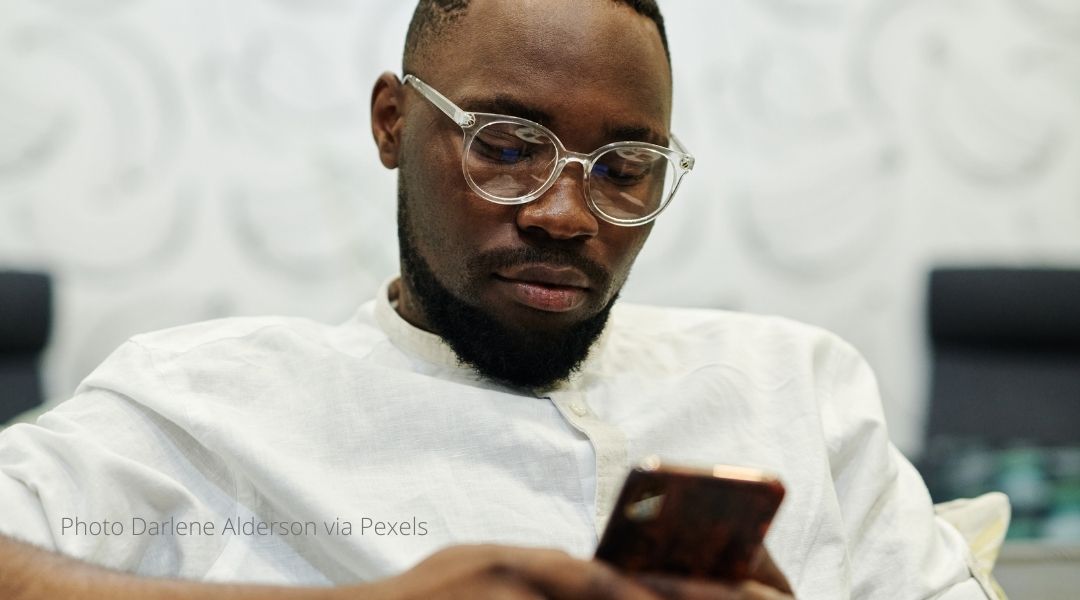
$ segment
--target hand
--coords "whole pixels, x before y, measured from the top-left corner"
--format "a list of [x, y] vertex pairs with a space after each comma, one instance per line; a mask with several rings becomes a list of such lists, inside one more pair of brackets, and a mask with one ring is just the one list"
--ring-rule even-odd
[[[763, 599], [788, 599], [793, 598], [790, 584], [771, 558], [766, 549], [762, 547], [752, 565], [748, 580], [739, 584], [712, 584], [705, 582], [689, 582], [685, 580], [653, 575], [643, 576], [639, 579], [664, 598], [678, 599], [715, 598], [738, 600]], [[708, 591], [714, 587], [719, 587], [723, 592]], [[698, 584], [708, 589], [697, 589]]]
[[790, 595], [793, 591], [788, 581], [772, 559], [766, 548], [762, 546], [751, 568], [750, 579], [760, 582]]
[[[576, 559], [560, 551], [485, 545], [454, 547], [437, 553], [401, 575], [366, 586], [361, 597], [376, 600], [615, 600], [719, 600], [784, 598], [774, 586], [756, 580], [735, 586], [668, 578], [634, 578], [620, 574], [601, 562]], [[786, 582], [766, 555], [755, 573], [763, 579], [776, 578], [786, 587]]]
[[655, 600], [659, 598], [644, 585], [620, 574], [600, 562], [578, 560], [563, 552], [552, 550], [519, 548], [490, 545], [453, 547], [436, 553], [409, 570], [395, 577], [374, 583], [361, 598], [376, 600], [478, 600], [486, 599], [509, 600], [599, 600], [604, 599]]

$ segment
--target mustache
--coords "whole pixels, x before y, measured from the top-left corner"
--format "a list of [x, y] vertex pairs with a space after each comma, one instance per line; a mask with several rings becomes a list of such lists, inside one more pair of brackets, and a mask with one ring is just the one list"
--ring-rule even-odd
[[519, 248], [505, 248], [486, 251], [469, 260], [468, 266], [472, 274], [482, 276], [494, 271], [520, 265], [541, 263], [550, 265], [572, 267], [582, 272], [592, 281], [602, 287], [607, 287], [611, 280], [611, 273], [598, 263], [566, 247], [544, 247], [524, 246]]

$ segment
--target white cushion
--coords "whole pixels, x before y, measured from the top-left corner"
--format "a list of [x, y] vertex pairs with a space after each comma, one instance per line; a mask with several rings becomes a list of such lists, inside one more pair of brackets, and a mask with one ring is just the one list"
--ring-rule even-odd
[[1006, 536], [1011, 516], [1011, 508], [1008, 497], [1000, 492], [991, 492], [971, 499], [959, 499], [935, 505], [936, 514], [957, 529], [967, 542], [972, 554], [973, 562], [971, 566], [973, 573], [987, 591], [996, 593], [998, 598], [1005, 599], [1005, 594], [991, 574]]

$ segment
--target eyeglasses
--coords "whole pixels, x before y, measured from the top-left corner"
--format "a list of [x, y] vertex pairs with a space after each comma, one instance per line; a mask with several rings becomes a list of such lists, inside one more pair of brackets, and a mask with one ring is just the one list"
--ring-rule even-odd
[[464, 140], [462, 166], [466, 181], [473, 191], [490, 202], [507, 205], [525, 204], [540, 197], [553, 186], [568, 163], [575, 162], [583, 166], [585, 196], [590, 210], [601, 219], [618, 226], [638, 226], [651, 222], [667, 207], [685, 175], [693, 168], [695, 160], [672, 134], [671, 139], [674, 149], [644, 142], [626, 141], [607, 144], [588, 154], [569, 152], [550, 129], [529, 120], [513, 116], [465, 111], [414, 75], [406, 74], [404, 84], [411, 85], [426, 99], [462, 128]]

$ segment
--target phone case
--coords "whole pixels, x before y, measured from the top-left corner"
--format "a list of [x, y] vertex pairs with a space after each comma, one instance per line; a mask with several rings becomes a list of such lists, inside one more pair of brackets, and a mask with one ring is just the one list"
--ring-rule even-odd
[[596, 557], [626, 572], [663, 574], [675, 576], [734, 581], [745, 579], [775, 513], [785, 494], [784, 487], [777, 478], [760, 471], [738, 467], [717, 466], [712, 470], [662, 466], [654, 460], [630, 472], [596, 552]]

